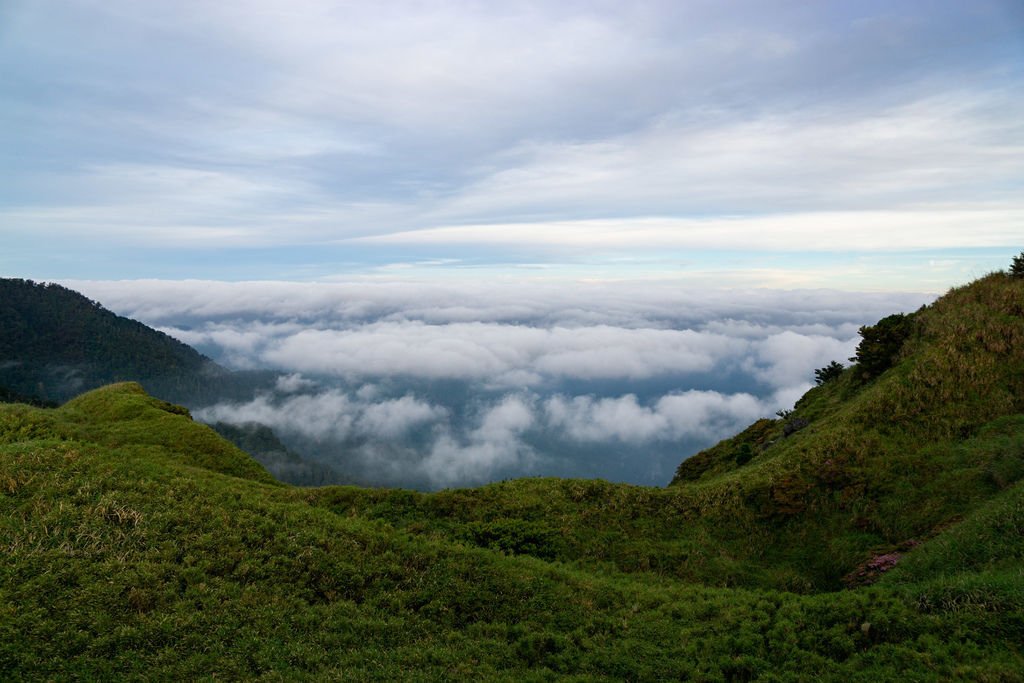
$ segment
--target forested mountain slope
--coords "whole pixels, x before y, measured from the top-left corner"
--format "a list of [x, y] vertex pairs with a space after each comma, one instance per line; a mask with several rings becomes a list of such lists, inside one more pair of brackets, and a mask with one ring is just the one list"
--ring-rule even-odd
[[228, 372], [187, 345], [141, 323], [115, 314], [76, 292], [56, 284], [41, 284], [19, 279], [0, 279], [0, 385], [10, 391], [50, 401], [62, 402], [86, 390], [114, 382], [129, 380], [142, 382], [149, 391], [177, 401], [207, 391], [212, 378], [223, 378]]

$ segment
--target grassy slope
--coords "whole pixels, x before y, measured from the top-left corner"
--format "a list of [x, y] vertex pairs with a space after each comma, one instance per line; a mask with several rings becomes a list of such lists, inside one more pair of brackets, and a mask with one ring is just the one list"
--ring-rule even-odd
[[[673, 484], [667, 490], [571, 480], [519, 480], [467, 490], [421, 495], [349, 488], [327, 489], [308, 493], [312, 502], [377, 518], [400, 527], [494, 547], [572, 561], [603, 562], [621, 572], [649, 572], [712, 585], [765, 587], [804, 592], [839, 589], [848, 575], [875, 555], [906, 551], [950, 524], [1024, 477], [1024, 282], [998, 273], [954, 291], [915, 315], [916, 334], [908, 341], [898, 365], [868, 384], [857, 382], [851, 369], [837, 380], [812, 390], [798, 403], [794, 416], [809, 425], [785, 438], [783, 420], [760, 420], [737, 436], [683, 462]], [[735, 458], [746, 443], [755, 457], [742, 466]]]
[[[995, 275], [948, 296], [918, 316], [920, 329], [900, 365], [864, 388], [847, 376], [809, 393], [796, 409], [811, 425], [781, 441], [782, 422], [765, 421], [683, 466], [675, 486], [657, 489], [575, 480], [531, 479], [434, 494], [335, 487], [310, 490], [276, 485], [254, 461], [178, 410], [127, 383], [92, 392], [58, 409], [0, 406], [0, 671], [10, 677], [310, 677], [545, 680], [558, 674], [607, 680], [694, 677], [712, 680], [769, 678], [1021, 680], [1024, 676], [1024, 575], [1024, 421], [1021, 398], [1021, 286]], [[874, 586], [825, 593], [865, 560], [906, 551], [906, 557]], [[751, 462], [737, 466], [734, 451], [744, 441], [759, 445]]]

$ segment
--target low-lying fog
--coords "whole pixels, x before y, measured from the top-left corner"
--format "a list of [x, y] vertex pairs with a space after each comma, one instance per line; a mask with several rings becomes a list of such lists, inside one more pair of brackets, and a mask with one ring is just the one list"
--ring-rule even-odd
[[118, 313], [141, 320], [197, 348], [225, 366], [238, 369], [271, 368], [281, 372], [275, 387], [242, 402], [196, 407], [196, 419], [237, 423], [255, 421], [271, 426], [283, 442], [302, 455], [331, 465], [354, 481], [368, 484], [436, 488], [477, 484], [512, 477], [546, 475], [596, 477], [642, 484], [665, 485], [679, 461], [760, 418], [790, 407], [813, 383], [813, 369], [851, 356], [858, 341], [857, 329], [893, 312], [913, 310], [935, 297], [927, 294], [870, 294], [820, 290], [686, 290], [664, 283], [425, 285], [417, 283], [254, 283], [135, 281], [131, 282], [75, 282], [73, 286]]

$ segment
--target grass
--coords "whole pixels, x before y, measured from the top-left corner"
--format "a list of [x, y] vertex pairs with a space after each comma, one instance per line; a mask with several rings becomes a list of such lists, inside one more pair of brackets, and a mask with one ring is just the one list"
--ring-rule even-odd
[[913, 316], [915, 329], [895, 366], [866, 384], [850, 372], [809, 392], [794, 411], [808, 425], [786, 437], [784, 420], [767, 420], [683, 463], [672, 487], [652, 488], [583, 480], [525, 479], [438, 493], [334, 487], [303, 489], [276, 484], [256, 462], [173, 405], [151, 398], [133, 383], [107, 386], [54, 409], [0, 405], [0, 671], [5, 679], [526, 680], [1023, 680], [1024, 671], [1024, 419], [1020, 397], [1024, 290], [997, 274], [954, 292]]
[[373, 518], [307, 504], [302, 492], [205, 470], [160, 449], [142, 456], [137, 447], [98, 448], [56, 439], [3, 446], [3, 498], [0, 669], [17, 678], [170, 678], [343, 677], [365, 679], [476, 677], [538, 681], [570, 674], [582, 681], [695, 677], [721, 681], [767, 674], [781, 679], [871, 677], [895, 671], [936, 680], [954, 675], [1003, 677], [1021, 669], [1019, 654], [989, 631], [1004, 631], [1008, 613], [997, 610], [973, 615], [987, 630], [969, 631], [960, 625], [962, 610], [934, 600], [922, 610], [918, 586], [801, 595], [768, 589], [720, 588], [671, 580], [656, 573], [626, 574], [596, 563], [544, 560], [427, 533], [415, 534]]

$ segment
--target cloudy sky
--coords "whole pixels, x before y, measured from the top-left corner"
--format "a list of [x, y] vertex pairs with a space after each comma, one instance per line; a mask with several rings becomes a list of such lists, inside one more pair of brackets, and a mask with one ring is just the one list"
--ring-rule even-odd
[[1024, 6], [1018, 0], [810, 2], [673, 0], [666, 2], [414, 2], [127, 0], [5, 0], [0, 6], [0, 252], [1, 274], [45, 279], [200, 278], [219, 280], [444, 279], [564, 280], [668, 279], [692, 284], [937, 291], [1004, 265], [1024, 240]]
[[437, 488], [532, 474], [576, 475], [664, 485], [681, 458], [793, 403], [812, 382], [814, 369], [853, 353], [859, 326], [927, 303], [938, 293], [1008, 264], [1024, 245], [1024, 7], [1019, 0], [739, 1], [344, 2], [339, 0], [2, 0], [0, 21], [0, 275], [63, 281], [116, 311], [161, 328], [230, 367], [272, 369], [278, 381], [245, 401], [193, 407], [200, 419], [267, 423], [293, 448], [369, 483]]

